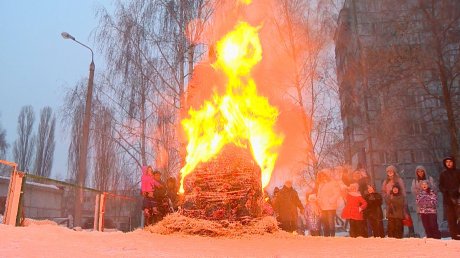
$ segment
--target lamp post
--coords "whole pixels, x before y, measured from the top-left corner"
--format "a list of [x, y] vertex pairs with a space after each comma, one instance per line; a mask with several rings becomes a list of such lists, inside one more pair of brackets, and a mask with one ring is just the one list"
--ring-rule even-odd
[[89, 136], [89, 130], [91, 119], [92, 93], [93, 89], [94, 69], [95, 71], [94, 57], [93, 50], [86, 45], [76, 40], [73, 36], [66, 32], [62, 32], [61, 34], [64, 39], [70, 39], [79, 44], [83, 46], [91, 51], [91, 61], [89, 70], [89, 74], [87, 90], [86, 99], [82, 129], [82, 135], [80, 147], [80, 152], [77, 179], [77, 183], [80, 187], [77, 193], [75, 204], [75, 213], [74, 223], [77, 227], [82, 225], [82, 219], [83, 191], [86, 175], [87, 163], [87, 159]]

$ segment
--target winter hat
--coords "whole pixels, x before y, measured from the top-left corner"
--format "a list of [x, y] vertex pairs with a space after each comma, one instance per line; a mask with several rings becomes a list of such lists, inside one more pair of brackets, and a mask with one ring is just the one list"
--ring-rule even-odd
[[420, 184], [419, 182], [420, 186], [424, 184], [425, 184], [429, 187], [430, 186], [428, 181], [426, 180], [420, 180]]
[[393, 193], [393, 189], [396, 188], [398, 189], [398, 193], [396, 193], [396, 195], [402, 194], [401, 193], [401, 186], [400, 188], [399, 184], [394, 184], [392, 188], [391, 194], [394, 195], [395, 195], [395, 193]]

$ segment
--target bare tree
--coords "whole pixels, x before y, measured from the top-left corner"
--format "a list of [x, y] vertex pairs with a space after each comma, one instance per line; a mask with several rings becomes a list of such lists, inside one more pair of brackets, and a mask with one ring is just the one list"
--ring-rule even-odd
[[177, 142], [174, 125], [175, 123], [175, 111], [168, 108], [169, 107], [165, 105], [158, 108], [155, 132], [153, 142], [154, 149], [156, 154], [155, 161], [159, 169], [165, 172], [161, 175], [166, 179], [169, 177], [174, 176], [175, 173], [180, 170], [181, 163], [180, 162], [181, 158], [177, 148], [171, 148], [172, 146], [176, 146]]
[[[430, 152], [432, 161], [438, 161], [449, 148], [452, 155], [459, 156], [458, 146], [459, 142], [457, 130], [459, 113], [456, 111], [459, 107], [457, 99], [460, 94], [460, 88], [458, 83], [460, 72], [460, 22], [460, 5], [459, 1], [445, 0], [438, 1], [424, 0], [404, 3], [398, 16], [392, 23], [380, 28], [374, 47], [368, 48], [367, 69], [374, 71], [368, 75], [370, 81], [379, 82], [369, 86], [369, 91], [379, 92], [379, 96], [374, 96], [373, 102], [378, 104], [377, 111], [381, 113], [375, 119], [380, 122], [376, 125], [374, 132], [387, 142], [389, 152], [401, 145], [411, 144]], [[421, 134], [425, 136], [416, 140], [411, 136]], [[395, 127], [399, 128], [404, 133], [394, 133]], [[387, 1], [385, 5], [391, 5], [392, 1]]]
[[34, 173], [40, 176], [45, 177], [50, 177], [53, 161], [55, 146], [55, 141], [54, 137], [55, 133], [55, 128], [56, 120], [54, 115], [53, 115], [51, 107], [46, 107], [41, 110], [39, 126], [38, 130], [36, 148]]
[[[279, 17], [277, 21], [282, 40], [281, 44], [284, 49], [285, 55], [289, 57], [294, 65], [293, 76], [289, 82], [291, 86], [287, 94], [303, 112], [302, 119], [305, 147], [303, 151], [305, 158], [303, 166], [308, 168], [306, 172], [314, 174], [320, 167], [337, 165], [344, 160], [343, 153], [339, 153], [337, 148], [342, 140], [341, 124], [338, 107], [334, 103], [338, 102], [338, 91], [332, 65], [334, 57], [331, 53], [331, 44], [334, 18], [332, 18], [331, 3], [323, 1], [297, 1], [279, 0]], [[329, 158], [333, 152], [336, 159]]]
[[114, 135], [113, 124], [113, 117], [109, 109], [102, 107], [96, 107], [95, 120], [98, 121], [94, 126], [93, 143], [94, 141], [94, 175], [93, 175], [95, 187], [97, 189], [103, 191], [117, 190], [121, 179], [119, 173], [119, 168], [117, 148]]
[[[9, 148], [8, 144], [6, 140], [6, 130], [1, 127], [1, 123], [0, 125], [0, 159], [5, 159], [7, 149]], [[0, 164], [0, 174], [6, 173], [8, 171], [6, 166]]]
[[[106, 55], [109, 65], [104, 81], [99, 89], [99, 98], [105, 105], [113, 110], [114, 139], [130, 159], [130, 163], [138, 167], [146, 164], [151, 160], [157, 160], [156, 146], [160, 142], [167, 153], [179, 153], [177, 140], [171, 138], [167, 141], [159, 138], [159, 134], [154, 132], [158, 129], [155, 121], [163, 120], [164, 125], [161, 130], [173, 130], [166, 135], [174, 136], [176, 118], [168, 115], [167, 119], [160, 118], [164, 108], [174, 115], [181, 107], [181, 99], [185, 93], [185, 86], [193, 71], [194, 64], [203, 50], [196, 45], [202, 30], [201, 23], [194, 24], [192, 21], [200, 20], [205, 22], [211, 11], [208, 5], [209, 1], [199, 0], [178, 0], [174, 1], [134, 1], [126, 3], [119, 2], [113, 15], [104, 10], [99, 11], [100, 25], [95, 35]], [[168, 157], [177, 157], [172, 154]]]
[[4, 159], [8, 146], [8, 144], [6, 140], [6, 130], [1, 127], [1, 123], [0, 126], [0, 159]]
[[18, 117], [18, 124], [17, 129], [18, 137], [15, 141], [13, 145], [13, 155], [14, 159], [18, 164], [18, 169], [24, 171], [28, 171], [31, 167], [31, 162], [33, 157], [33, 153], [35, 144], [35, 136], [33, 136], [32, 132], [35, 119], [35, 114], [31, 105], [22, 107], [22, 108]]
[[84, 112], [84, 107], [85, 89], [86, 85], [84, 81], [80, 81], [75, 88], [68, 91], [65, 97], [64, 105], [62, 108], [62, 123], [64, 126], [64, 131], [70, 133], [70, 144], [68, 150], [68, 173], [67, 177], [70, 182], [76, 183], [77, 177], [77, 173], [79, 170], [79, 160], [81, 140], [82, 130], [82, 124]]
[[414, 62], [415, 67], [411, 68], [417, 72], [411, 73], [413, 78], [420, 84], [427, 94], [442, 103], [440, 107], [444, 109], [447, 120], [445, 123], [449, 139], [451, 154], [460, 159], [458, 128], [458, 120], [460, 115], [457, 111], [459, 107], [458, 102], [460, 94], [460, 88], [459, 84], [460, 76], [460, 2], [453, 0], [419, 0], [412, 8], [412, 15], [417, 14], [421, 16], [424, 22], [423, 27], [425, 46], [418, 51], [417, 60], [419, 62]]

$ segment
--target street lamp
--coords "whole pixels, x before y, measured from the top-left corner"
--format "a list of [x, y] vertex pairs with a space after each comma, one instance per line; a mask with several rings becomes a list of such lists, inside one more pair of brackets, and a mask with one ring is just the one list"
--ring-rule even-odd
[[91, 61], [90, 65], [86, 99], [82, 129], [81, 149], [80, 150], [79, 163], [77, 178], [77, 183], [80, 187], [78, 191], [77, 199], [75, 202], [75, 215], [74, 222], [76, 226], [81, 226], [82, 212], [83, 196], [84, 198], [83, 192], [84, 182], [86, 177], [87, 159], [89, 136], [89, 130], [91, 118], [92, 94], [93, 88], [94, 70], [95, 70], [93, 50], [86, 45], [76, 40], [73, 36], [66, 32], [62, 32], [61, 34], [64, 39], [70, 39], [79, 44], [83, 46], [91, 51]]

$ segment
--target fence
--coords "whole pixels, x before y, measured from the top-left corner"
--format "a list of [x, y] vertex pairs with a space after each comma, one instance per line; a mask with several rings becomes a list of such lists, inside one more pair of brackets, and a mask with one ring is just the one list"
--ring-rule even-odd
[[125, 232], [133, 230], [141, 225], [141, 218], [140, 213], [142, 201], [138, 189], [130, 191], [104, 192], [91, 188], [83, 187], [70, 183], [25, 173], [17, 170], [17, 164], [10, 162], [0, 160], [0, 164], [8, 166], [12, 168], [10, 177], [0, 176], [0, 213], [4, 214], [3, 223], [6, 224], [20, 226], [23, 222], [23, 218], [29, 218], [39, 220], [52, 220], [59, 224], [70, 228], [74, 227], [74, 216], [77, 191], [83, 190], [82, 211], [81, 229], [91, 229], [103, 231], [109, 229], [117, 229]]

